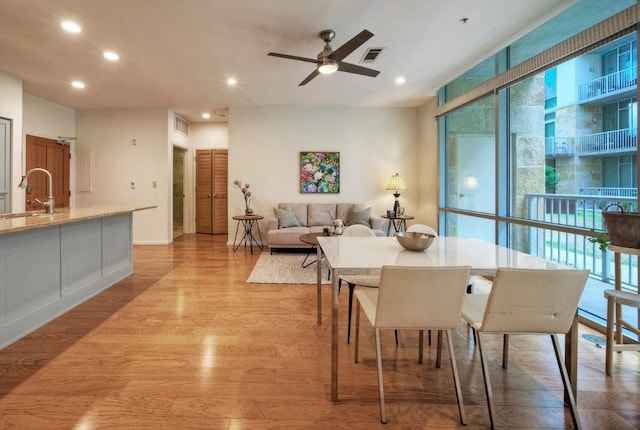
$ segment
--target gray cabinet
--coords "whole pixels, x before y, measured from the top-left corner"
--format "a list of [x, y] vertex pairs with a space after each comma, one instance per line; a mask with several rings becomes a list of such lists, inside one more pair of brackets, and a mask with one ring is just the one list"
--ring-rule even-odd
[[133, 273], [132, 248], [132, 213], [126, 213], [0, 235], [0, 349], [76, 306]]

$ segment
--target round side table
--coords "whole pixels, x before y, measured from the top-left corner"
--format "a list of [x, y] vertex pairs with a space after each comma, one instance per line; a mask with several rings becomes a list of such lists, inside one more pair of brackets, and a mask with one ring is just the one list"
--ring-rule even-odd
[[[233, 251], [236, 252], [240, 245], [244, 243], [245, 249], [248, 242], [250, 248], [250, 252], [253, 253], [253, 246], [254, 242], [258, 248], [263, 249], [263, 240], [258, 221], [263, 219], [264, 217], [260, 215], [237, 215], [232, 217], [232, 219], [237, 221], [237, 225], [234, 240]], [[239, 228], [242, 223], [245, 232], [239, 242], [237, 240]], [[253, 230], [257, 230], [260, 241], [257, 240]]]
[[416, 217], [409, 215], [403, 215], [395, 216], [391, 217], [386, 215], [380, 215], [384, 219], [388, 219], [389, 221], [387, 229], [387, 236], [389, 236], [390, 230], [393, 225], [394, 231], [394, 235], [398, 232], [402, 232], [406, 231], [406, 220], [412, 220]]

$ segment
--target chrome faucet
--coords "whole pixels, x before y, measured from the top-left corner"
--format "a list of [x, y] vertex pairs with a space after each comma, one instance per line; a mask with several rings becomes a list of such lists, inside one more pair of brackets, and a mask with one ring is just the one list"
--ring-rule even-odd
[[35, 200], [45, 208], [45, 213], [51, 214], [55, 212], [55, 205], [53, 195], [53, 185], [52, 176], [50, 172], [43, 168], [33, 168], [26, 173], [23, 177], [19, 185], [20, 188], [26, 188], [28, 185], [28, 178], [32, 173], [37, 171], [45, 173], [48, 177], [48, 202], [42, 202], [36, 198]]

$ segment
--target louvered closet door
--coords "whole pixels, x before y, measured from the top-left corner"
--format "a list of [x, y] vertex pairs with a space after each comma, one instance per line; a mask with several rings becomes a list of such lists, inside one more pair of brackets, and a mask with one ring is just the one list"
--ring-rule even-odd
[[227, 174], [228, 150], [196, 150], [196, 233], [227, 234], [227, 211], [227, 185], [228, 181]]
[[214, 150], [213, 159], [213, 207], [212, 211], [213, 215], [213, 234], [226, 234], [228, 230], [228, 196], [227, 192], [228, 180], [228, 154], [227, 150]]

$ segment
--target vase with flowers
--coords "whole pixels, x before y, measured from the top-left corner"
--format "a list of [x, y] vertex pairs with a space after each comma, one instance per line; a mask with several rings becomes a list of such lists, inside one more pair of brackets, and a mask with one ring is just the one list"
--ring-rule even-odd
[[245, 215], [253, 215], [253, 210], [250, 205], [251, 203], [251, 191], [249, 191], [250, 185], [247, 183], [243, 184], [242, 181], [236, 180], [234, 182], [234, 186], [240, 189], [243, 195], [245, 202]]

